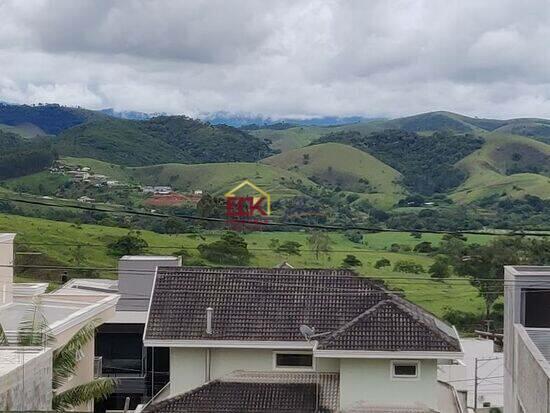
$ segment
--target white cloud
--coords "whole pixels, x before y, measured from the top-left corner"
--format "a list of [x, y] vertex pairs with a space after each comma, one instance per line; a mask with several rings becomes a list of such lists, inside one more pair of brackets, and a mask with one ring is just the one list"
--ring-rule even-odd
[[482, 116], [508, 117], [519, 116], [550, 116], [550, 51], [546, 43], [550, 33], [550, 4], [545, 0], [445, 0], [275, 0], [267, 2], [251, 0], [128, 0], [124, 1], [90, 0], [0, 0], [0, 100], [19, 102], [55, 101], [62, 104], [195, 115], [216, 111], [260, 113], [273, 116], [348, 115], [356, 114], [395, 116], [433, 110], [450, 110]]

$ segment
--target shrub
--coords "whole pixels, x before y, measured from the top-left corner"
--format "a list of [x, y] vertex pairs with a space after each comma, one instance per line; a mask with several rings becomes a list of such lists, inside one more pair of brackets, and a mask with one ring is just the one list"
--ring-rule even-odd
[[374, 267], [378, 269], [384, 267], [391, 266], [391, 262], [387, 259], [386, 258], [382, 258], [382, 259], [377, 260], [374, 266]]
[[399, 272], [412, 273], [416, 274], [420, 273], [424, 273], [425, 271], [422, 265], [416, 263], [413, 261], [403, 260], [395, 263], [394, 267], [394, 271]]

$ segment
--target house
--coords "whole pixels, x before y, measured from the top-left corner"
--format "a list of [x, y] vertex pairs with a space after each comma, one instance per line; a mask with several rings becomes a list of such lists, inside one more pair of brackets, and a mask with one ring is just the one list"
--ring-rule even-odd
[[203, 191], [201, 190], [194, 190], [193, 193], [194, 196], [198, 196], [202, 197], [203, 193]]
[[348, 270], [269, 268], [205, 268], [197, 267], [161, 268], [157, 270], [144, 336], [145, 347], [170, 347], [170, 382], [144, 410], [150, 412], [286, 411], [321, 412], [433, 412], [456, 413], [464, 410], [452, 386], [437, 381], [438, 365], [452, 362], [462, 357], [462, 350], [456, 330], [415, 305], [385, 290], [377, 284]]
[[[0, 324], [3, 328], [8, 341], [13, 345], [17, 344], [18, 330], [22, 321], [28, 319], [29, 315], [39, 309], [48, 330], [53, 337], [50, 350], [54, 351], [67, 343], [79, 329], [91, 321], [101, 323], [113, 317], [119, 296], [117, 294], [96, 292], [84, 295], [71, 291], [58, 291], [50, 293], [45, 293], [47, 283], [13, 283], [14, 246], [15, 234], [0, 234]], [[88, 382], [94, 378], [94, 345], [93, 340], [88, 346], [78, 363], [77, 373], [59, 390], [63, 391]], [[0, 366], [0, 383], [6, 379], [6, 375], [11, 375], [16, 378], [19, 373], [16, 369], [5, 369]], [[11, 359], [15, 358], [14, 347], [9, 347], [1, 350]], [[79, 407], [79, 411], [92, 411], [93, 404]], [[49, 395], [35, 393], [36, 398], [42, 400]], [[34, 410], [32, 403], [27, 407], [20, 410]], [[38, 351], [36, 358], [43, 359]], [[36, 350], [25, 348], [24, 352]], [[37, 385], [36, 390], [45, 388]], [[18, 363], [10, 360], [10, 364]]]
[[95, 202], [95, 199], [91, 198], [87, 196], [82, 196], [77, 199], [79, 202], [86, 203], [90, 203]]
[[532, 413], [547, 412], [550, 405], [550, 266], [543, 267], [531, 266], [505, 266], [504, 308], [504, 411], [508, 413]]
[[[57, 291], [66, 293], [93, 294], [98, 292], [119, 294], [120, 298], [117, 304], [114, 316], [98, 328], [95, 337], [95, 355], [99, 376], [108, 376], [117, 378], [117, 389], [107, 400], [96, 402], [94, 412], [101, 413], [110, 410], [123, 410], [126, 397], [130, 398], [129, 408], [133, 409], [138, 405], [146, 402], [167, 383], [169, 375], [169, 362], [168, 347], [147, 348], [143, 347], [143, 335], [155, 273], [158, 266], [168, 267], [181, 265], [181, 258], [172, 256], [123, 256], [118, 263], [118, 280], [72, 278]], [[155, 367], [153, 376], [153, 362]]]
[[172, 193], [173, 191], [173, 189], [169, 186], [156, 186], [152, 189], [154, 189], [154, 194], [157, 195], [168, 195]]

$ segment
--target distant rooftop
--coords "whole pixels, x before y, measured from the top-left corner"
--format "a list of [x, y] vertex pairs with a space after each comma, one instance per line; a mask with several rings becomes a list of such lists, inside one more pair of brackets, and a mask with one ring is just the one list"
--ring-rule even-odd
[[120, 260], [127, 261], [144, 261], [159, 260], [174, 261], [179, 259], [178, 257], [174, 256], [157, 256], [149, 255], [145, 256], [141, 255], [125, 255], [120, 258]]

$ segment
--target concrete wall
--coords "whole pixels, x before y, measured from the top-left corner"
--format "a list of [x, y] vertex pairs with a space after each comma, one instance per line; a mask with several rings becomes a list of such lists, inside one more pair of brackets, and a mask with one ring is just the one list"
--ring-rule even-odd
[[0, 233], [0, 305], [8, 304], [12, 302], [12, 293], [13, 277], [14, 273], [12, 265], [14, 264], [14, 247], [13, 245], [15, 234], [5, 233]]
[[509, 412], [550, 413], [550, 369], [546, 360], [532, 341], [523, 326], [516, 324], [514, 332], [515, 340], [515, 363], [514, 374], [512, 378], [514, 391], [513, 395], [512, 408], [505, 411]]
[[[504, 408], [507, 413], [538, 412], [550, 413], [550, 404], [546, 400], [537, 411], [533, 404], [538, 398], [531, 399], [530, 404], [532, 410], [520, 406], [522, 396], [526, 399], [529, 389], [525, 387], [526, 383], [531, 383], [533, 373], [527, 371], [533, 366], [529, 361], [533, 354], [523, 354], [527, 346], [537, 353], [537, 347], [531, 348], [532, 343], [528, 336], [521, 338], [521, 333], [525, 332], [522, 325], [524, 321], [524, 312], [522, 300], [522, 289], [544, 285], [550, 282], [550, 267], [522, 267], [504, 266], [504, 273], [505, 284], [504, 293]], [[519, 385], [523, 386], [523, 390], [518, 389]]]
[[420, 360], [420, 377], [416, 379], [397, 380], [391, 378], [391, 360], [369, 359], [340, 359], [340, 406], [343, 411], [360, 411], [363, 406], [404, 406], [408, 407], [417, 405], [437, 409], [437, 360]]
[[[205, 383], [205, 372], [206, 350], [201, 348], [171, 348], [170, 355], [170, 391], [171, 395], [181, 394]], [[273, 350], [269, 349], [211, 349], [211, 380], [230, 374], [236, 370], [259, 371], [273, 371]], [[326, 372], [339, 372], [339, 359], [316, 359], [316, 370]]]
[[131, 299], [128, 305], [133, 305], [132, 309], [139, 310], [147, 310], [152, 290], [155, 273], [158, 266], [170, 267], [175, 266], [181, 266], [181, 258], [168, 256], [167, 257], [157, 256], [124, 256], [119, 260], [118, 267], [118, 276], [119, 280], [118, 284], [119, 292], [122, 297], [121, 304], [127, 298]]
[[[23, 351], [19, 354], [13, 368], [9, 367], [5, 364], [0, 367], [0, 411], [46, 411], [51, 410], [52, 392], [52, 353], [50, 349], [43, 350], [37, 355], [32, 356], [28, 349]], [[0, 363], [2, 357], [0, 353]]]

